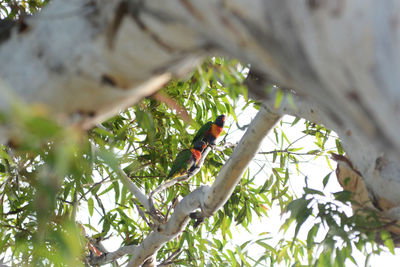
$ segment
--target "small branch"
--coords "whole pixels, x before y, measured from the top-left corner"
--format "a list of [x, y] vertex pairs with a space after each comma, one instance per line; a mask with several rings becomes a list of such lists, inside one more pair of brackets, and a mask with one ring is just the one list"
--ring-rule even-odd
[[189, 214], [199, 207], [202, 199], [209, 188], [208, 186], [203, 186], [198, 188], [182, 199], [177, 205], [171, 217], [167, 223], [160, 225], [144, 239], [142, 243], [132, 253], [133, 256], [127, 266], [131, 267], [134, 266], [140, 266], [143, 262], [151, 257], [160, 249], [162, 245], [171, 240], [181, 233], [184, 229], [189, 221]]
[[155, 267], [156, 265], [155, 266], [156, 259], [154, 255], [153, 255], [147, 259], [146, 260], [143, 264], [142, 267]]
[[173, 210], [179, 202], [178, 198], [177, 196], [174, 200], [172, 205], [170, 205], [165, 216], [165, 220], [167, 220], [168, 217], [170, 212], [171, 212], [172, 208]]
[[286, 153], [288, 154], [302, 156], [302, 155], [307, 156], [311, 156], [315, 155], [319, 153], [321, 153], [324, 151], [317, 151], [319, 152], [315, 151], [315, 153], [308, 153], [292, 152], [287, 150], [289, 149], [285, 149], [281, 150], [276, 150], [264, 152], [258, 152], [258, 154], [269, 155], [267, 154], [282, 153]]
[[100, 198], [96, 193], [94, 196], [97, 202], [103, 213], [103, 216], [107, 215], [106, 214], [106, 212], [103, 204]]
[[[151, 215], [155, 210], [155, 209], [151, 202], [149, 200], [140, 190], [131, 180], [119, 165], [117, 171], [116, 169], [117, 174], [121, 181], [143, 206]], [[92, 144], [92, 148], [95, 154], [99, 154], [98, 148]], [[148, 165], [143, 165], [139, 167], [134, 171], [137, 171], [146, 166]]]
[[[81, 195], [78, 201], [79, 202], [84, 198], [85, 198], [87, 194], [93, 190], [96, 186], [101, 184], [103, 183], [110, 178], [109, 176], [104, 178], [100, 181], [95, 183], [93, 183], [87, 191]], [[83, 187], [88, 186], [88, 184], [84, 184]]]
[[[60, 197], [57, 197], [57, 200], [61, 200], [59, 201], [72, 205], [75, 204], [71, 201], [66, 200]], [[6, 214], [2, 214], [0, 215], [4, 215]]]
[[[159, 249], [167, 242], [179, 235], [186, 227], [190, 219], [190, 215], [197, 209], [202, 208], [203, 216], [210, 216], [214, 213], [225, 203], [232, 193], [235, 187], [240, 180], [243, 173], [248, 164], [256, 154], [263, 139], [268, 132], [280, 118], [280, 116], [269, 111], [267, 107], [262, 106], [259, 112], [242, 138], [239, 144], [232, 153], [231, 157], [222, 168], [215, 181], [212, 187], [206, 186], [201, 186], [183, 198], [176, 206], [170, 218], [166, 223], [158, 225], [142, 242], [139, 246], [132, 246], [128, 252], [120, 255], [122, 256], [128, 253], [133, 255], [127, 266], [131, 267], [135, 266], [139, 266], [149, 259], [153, 259]], [[96, 261], [97, 264], [104, 264], [119, 257], [114, 257]], [[205, 156], [199, 164], [200, 167], [204, 161]]]
[[137, 209], [139, 214], [148, 226], [149, 226], [152, 230], [154, 225], [148, 221], [142, 209], [138, 206], [133, 198], [131, 200], [133, 204], [134, 204]]
[[220, 208], [225, 203], [232, 193], [235, 187], [240, 180], [241, 176], [248, 164], [257, 152], [264, 137], [280, 118], [279, 114], [271, 113], [266, 106], [262, 106], [259, 112], [229, 159], [223, 167], [217, 177], [212, 187], [204, 186], [198, 188], [183, 198], [176, 206], [172, 215], [167, 223], [159, 225], [132, 253], [133, 256], [128, 264], [129, 267], [138, 266], [148, 259], [154, 256], [163, 244], [171, 240], [184, 230], [190, 219], [190, 214], [197, 209], [201, 208], [204, 216], [210, 216]]
[[160, 178], [160, 175], [144, 175], [142, 176], [128, 176], [131, 178]]
[[147, 211], [150, 211], [151, 209], [148, 198], [143, 194], [140, 190], [131, 180], [121, 168], [119, 168], [118, 171], [118, 175], [121, 181], [136, 198], [143, 206]]
[[170, 266], [172, 263], [173, 265], [173, 260], [178, 256], [181, 251], [180, 247], [179, 249], [178, 249], [171, 254], [168, 258], [161, 263], [157, 265], [157, 267]]
[[130, 245], [128, 246], [124, 246], [113, 252], [105, 253], [98, 257], [93, 256], [88, 258], [89, 263], [94, 266], [99, 265], [103, 265], [114, 261], [123, 256], [128, 254], [132, 254], [132, 252], [139, 246], [134, 245]]
[[236, 124], [237, 128], [242, 131], [245, 131], [248, 126], [249, 128], [250, 124], [248, 124], [241, 126], [237, 123]]
[[[15, 209], [5, 213], [0, 213], [0, 216], [4, 216], [17, 214], [25, 210], [30, 204], [28, 204], [20, 208]], [[3, 203], [2, 201], [1, 203]]]
[[147, 198], [126, 174], [119, 166], [118, 173], [118, 175], [121, 181], [143, 206], [151, 217], [160, 224], [163, 220], [163, 218], [162, 218], [158, 215], [152, 200], [151, 197]]

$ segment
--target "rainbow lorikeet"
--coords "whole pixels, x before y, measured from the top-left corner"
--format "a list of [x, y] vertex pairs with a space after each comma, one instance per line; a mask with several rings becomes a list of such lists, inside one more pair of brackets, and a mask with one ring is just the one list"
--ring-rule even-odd
[[200, 141], [194, 144], [193, 148], [184, 150], [179, 153], [176, 158], [167, 177], [167, 179], [171, 179], [176, 178], [176, 177], [185, 175], [189, 172], [192, 172], [195, 168], [199, 161], [201, 157], [201, 154], [206, 146], [206, 142]]
[[207, 143], [205, 144], [215, 145], [215, 142], [223, 130], [224, 125], [225, 121], [225, 115], [221, 115], [216, 118], [215, 122], [210, 121], [203, 125], [198, 131], [192, 141], [192, 145], [193, 144], [199, 141], [203, 141]]

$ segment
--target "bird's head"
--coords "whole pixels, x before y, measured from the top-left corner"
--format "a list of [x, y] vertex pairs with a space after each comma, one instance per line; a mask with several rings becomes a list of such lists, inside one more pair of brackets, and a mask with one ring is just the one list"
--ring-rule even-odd
[[202, 152], [206, 147], [208, 145], [203, 141], [199, 141], [195, 143], [193, 147], [195, 149]]
[[223, 127], [224, 125], [226, 116], [225, 115], [221, 115], [217, 117], [215, 121], [215, 124], [219, 126], [219, 127]]

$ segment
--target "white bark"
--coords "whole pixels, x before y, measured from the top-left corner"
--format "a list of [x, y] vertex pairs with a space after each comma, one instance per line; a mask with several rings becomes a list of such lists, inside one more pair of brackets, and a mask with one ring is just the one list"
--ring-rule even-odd
[[162, 245], [171, 240], [184, 230], [190, 219], [189, 215], [200, 207], [205, 217], [211, 216], [227, 201], [240, 179], [247, 166], [257, 152], [263, 139], [278, 120], [281, 117], [275, 113], [271, 113], [269, 109], [264, 106], [262, 106], [238, 145], [233, 152], [230, 158], [216, 178], [215, 182], [211, 187], [205, 186], [200, 187], [183, 198], [177, 205], [168, 221], [164, 224], [158, 225], [145, 239], [139, 246], [129, 246], [129, 249], [121, 248], [116, 251], [100, 257], [91, 259], [91, 264], [104, 264], [127, 254], [133, 255], [128, 265], [129, 267], [139, 266], [158, 251]]
[[0, 110], [8, 110], [14, 96], [28, 104], [40, 104], [45, 106], [55, 117], [68, 124], [74, 123], [84, 128], [88, 128], [156, 91], [168, 82], [172, 74], [185, 73], [196, 65], [202, 51], [197, 49], [188, 55], [184, 50], [194, 46], [193, 33], [183, 32], [185, 40], [179, 41], [180, 45], [175, 44], [171, 50], [153, 35], [152, 31], [141, 28], [143, 23], [130, 14], [126, 15], [120, 12], [131, 12], [124, 5], [125, 1], [54, 1], [38, 15], [26, 21], [28, 28], [20, 33], [15, 26], [10, 38], [0, 45], [0, 61], [4, 63], [0, 67]]
[[239, 144], [233, 152], [230, 158], [216, 178], [215, 182], [211, 187], [205, 186], [199, 188], [183, 198], [175, 208], [174, 212], [166, 224], [162, 224], [143, 241], [132, 253], [132, 258], [128, 265], [130, 267], [139, 266], [148, 258], [158, 251], [161, 246], [175, 237], [183, 231], [189, 220], [189, 214], [200, 207], [205, 216], [211, 216], [227, 201], [240, 179], [242, 174], [251, 160], [258, 151], [260, 145], [263, 139], [281, 116], [271, 112], [264, 106], [263, 106], [242, 138]]
[[[287, 0], [259, 1], [193, 1], [181, 0], [161, 1], [151, 0], [143, 2], [129, 1], [59, 1], [55, 0], [39, 15], [27, 21], [28, 29], [18, 33], [16, 29], [10, 38], [0, 45], [0, 60], [7, 63], [0, 66], [1, 91], [10, 91], [26, 102], [45, 104], [51, 112], [68, 123], [77, 123], [87, 128], [117, 110], [137, 101], [146, 94], [150, 94], [167, 82], [171, 74], [183, 74], [192, 68], [205, 50], [226, 54], [239, 58], [266, 72], [278, 83], [302, 93], [326, 109], [330, 118], [341, 124], [353, 124], [372, 144], [399, 155], [400, 139], [396, 137], [400, 127], [399, 105], [400, 95], [398, 88], [399, 79], [400, 56], [396, 48], [400, 47], [400, 29], [397, 18], [400, 5], [394, 0], [379, 4], [374, 0], [360, 1], [294, 1]], [[9, 108], [9, 98], [3, 96], [0, 105], [2, 110]]]
[[278, 113], [272, 112], [266, 105], [262, 105], [259, 112], [250, 125], [245, 134], [236, 147], [233, 154], [221, 169], [209, 191], [208, 191], [202, 204], [202, 209], [206, 216], [214, 213], [223, 206], [231, 195], [236, 186], [242, 177], [242, 175], [249, 163], [257, 153], [261, 144], [263, 139], [278, 121], [281, 117]]
[[0, 110], [8, 112], [14, 96], [28, 104], [42, 104], [57, 118], [64, 123], [88, 128], [107, 117], [157, 90], [174, 75], [183, 75], [192, 69], [203, 55], [210, 52], [236, 57], [267, 74], [280, 85], [296, 91], [298, 109], [280, 111], [311, 119], [331, 127], [338, 133], [352, 162], [362, 175], [368, 188], [375, 196], [384, 197], [396, 205], [400, 205], [400, 170], [399, 166], [400, 150], [400, 86], [400, 2], [395, 0], [382, 1], [366, 0], [319, 0], [297, 1], [290, 0], [252, 1], [231, 0], [211, 1], [170, 0], [124, 1], [54, 0], [42, 13], [26, 21], [29, 29], [19, 32], [16, 27], [10, 37], [0, 44]]

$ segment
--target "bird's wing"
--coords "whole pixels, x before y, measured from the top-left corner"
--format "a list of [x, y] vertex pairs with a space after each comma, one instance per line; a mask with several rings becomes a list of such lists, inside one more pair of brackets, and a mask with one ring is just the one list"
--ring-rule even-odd
[[212, 121], [209, 121], [200, 128], [197, 132], [192, 141], [192, 145], [197, 142], [202, 140], [205, 134], [211, 127], [213, 123]]
[[172, 177], [177, 173], [181, 172], [182, 170], [186, 170], [186, 169], [188, 165], [188, 160], [189, 160], [191, 156], [191, 152], [189, 149], [185, 149], [179, 153], [178, 154], [174, 162], [173, 163], [170, 171], [167, 178], [171, 178]]

